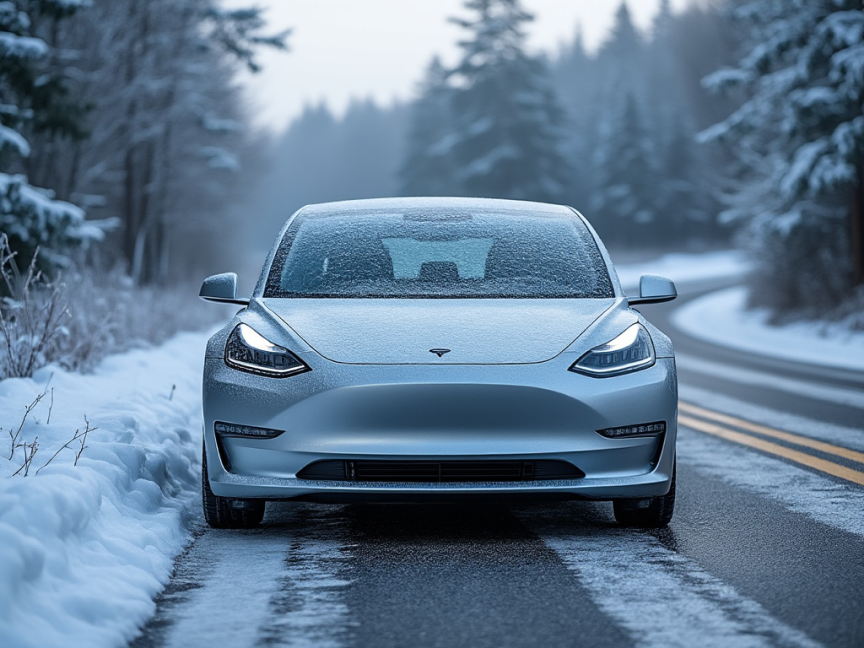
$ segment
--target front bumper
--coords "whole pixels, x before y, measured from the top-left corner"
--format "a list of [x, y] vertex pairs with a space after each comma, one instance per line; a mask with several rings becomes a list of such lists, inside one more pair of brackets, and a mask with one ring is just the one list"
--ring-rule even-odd
[[[241, 373], [226, 366], [220, 358], [208, 358], [205, 363], [204, 398], [205, 443], [211, 488], [216, 495], [232, 498], [296, 499], [337, 501], [394, 499], [398, 500], [485, 496], [512, 497], [635, 498], [665, 495], [671, 482], [677, 426], [677, 384], [673, 359], [661, 358], [650, 369], [612, 378], [597, 379], [565, 371], [573, 359], [566, 357], [537, 365], [451, 366], [346, 365], [323, 361], [315, 354], [313, 371], [283, 380]], [[585, 473], [582, 479], [493, 482], [365, 482], [298, 479], [297, 473], [314, 461], [331, 460], [473, 460], [568, 461]], [[215, 438], [214, 421], [219, 421], [286, 430], [274, 439]], [[665, 420], [665, 435], [608, 439], [595, 430]]]

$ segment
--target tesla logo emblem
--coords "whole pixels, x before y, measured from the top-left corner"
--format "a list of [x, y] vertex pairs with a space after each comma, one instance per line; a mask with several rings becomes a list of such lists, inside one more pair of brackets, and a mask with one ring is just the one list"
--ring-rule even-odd
[[450, 352], [450, 350], [448, 349], [439, 349], [435, 348], [437, 349], [430, 349], [430, 352], [436, 354], [439, 358], [443, 356], [445, 354]]

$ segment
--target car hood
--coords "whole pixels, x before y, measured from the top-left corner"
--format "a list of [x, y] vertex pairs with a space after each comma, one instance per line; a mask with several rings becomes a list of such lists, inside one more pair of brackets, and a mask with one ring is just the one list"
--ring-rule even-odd
[[[320, 355], [335, 362], [357, 364], [526, 364], [546, 361], [561, 353], [599, 317], [615, 303], [614, 299], [305, 299], [263, 299], [264, 304]], [[450, 350], [439, 356], [433, 349]]]

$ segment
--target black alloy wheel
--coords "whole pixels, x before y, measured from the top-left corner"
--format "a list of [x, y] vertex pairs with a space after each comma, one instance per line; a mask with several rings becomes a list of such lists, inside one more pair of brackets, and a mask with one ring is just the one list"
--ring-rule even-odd
[[675, 502], [676, 484], [676, 465], [673, 463], [673, 474], [669, 492], [665, 495], [644, 499], [621, 499], [613, 500], [613, 510], [616, 521], [624, 527], [645, 528], [663, 528], [669, 524], [673, 516]]

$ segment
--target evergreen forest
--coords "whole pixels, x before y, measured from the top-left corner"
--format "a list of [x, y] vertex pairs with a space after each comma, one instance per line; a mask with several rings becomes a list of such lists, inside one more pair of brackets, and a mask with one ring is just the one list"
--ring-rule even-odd
[[368, 100], [355, 102], [339, 120], [323, 105], [309, 106], [274, 147], [275, 166], [260, 206], [267, 231], [273, 233], [288, 214], [309, 202], [390, 195], [481, 196], [560, 202], [581, 210], [612, 249], [624, 251], [697, 250], [740, 246], [752, 257], [751, 304], [770, 307], [779, 317], [827, 317], [861, 308], [864, 270], [864, 11], [855, 0], [735, 0], [695, 3], [677, 13], [663, 0], [649, 31], [636, 29], [626, 2], [620, 3], [612, 29], [597, 51], [587, 51], [577, 24], [568, 43], [553, 52], [532, 52], [525, 44], [534, 18], [520, 0], [466, 0], [463, 13], [451, 19], [463, 32], [458, 63], [448, 67], [437, 57], [430, 60], [411, 102], [381, 107]]
[[260, 51], [275, 48], [290, 56], [290, 33], [271, 30], [260, 8], [226, 8], [217, 0], [17, 0], [0, 2], [0, 228], [7, 272], [4, 294], [16, 296], [30, 271], [46, 282], [61, 275], [111, 277], [114, 287], [171, 287], [232, 266], [251, 274], [248, 249], [264, 250], [289, 215], [307, 203], [393, 195], [482, 196], [566, 203], [584, 213], [612, 250], [646, 253], [740, 247], [753, 259], [751, 304], [769, 307], [779, 317], [828, 317], [861, 309], [864, 302], [864, 13], [858, 0], [719, 0], [694, 3], [677, 12], [664, 0], [649, 29], [636, 28], [626, 1], [620, 2], [612, 28], [598, 48], [587, 50], [577, 24], [569, 40], [554, 51], [533, 51], [527, 44], [534, 18], [523, 0], [467, 0], [452, 21], [461, 31], [455, 63], [431, 57], [411, 98], [387, 106], [359, 97], [338, 117], [325, 103], [311, 104], [277, 138], [254, 130], [236, 78], [240, 70], [258, 71]]

